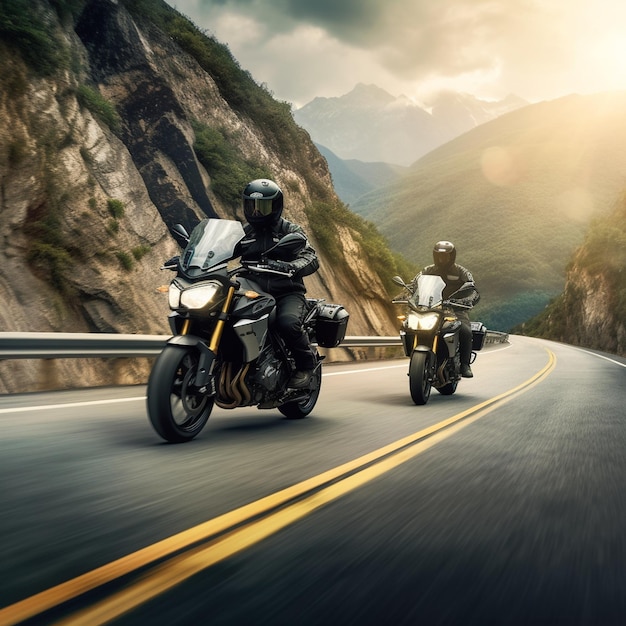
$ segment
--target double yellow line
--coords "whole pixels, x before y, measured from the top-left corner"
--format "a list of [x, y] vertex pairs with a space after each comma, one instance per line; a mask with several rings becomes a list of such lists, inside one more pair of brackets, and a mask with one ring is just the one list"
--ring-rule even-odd
[[347, 463], [156, 543], [0, 610], [0, 626], [11, 626], [43, 613], [104, 585], [152, 566], [149, 571], [127, 586], [104, 599], [57, 623], [67, 625], [89, 624], [93, 626], [106, 623], [139, 606], [203, 570], [261, 541], [319, 508], [395, 468], [497, 408], [517, 395], [528, 390], [549, 375], [556, 365], [556, 356], [548, 350], [548, 363], [532, 377], [520, 385], [427, 428]]

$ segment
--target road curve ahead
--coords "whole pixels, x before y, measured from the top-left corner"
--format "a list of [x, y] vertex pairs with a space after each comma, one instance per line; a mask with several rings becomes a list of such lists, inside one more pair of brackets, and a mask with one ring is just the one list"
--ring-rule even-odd
[[432, 395], [427, 406], [414, 406], [408, 391], [407, 360], [326, 366], [320, 400], [309, 419], [288, 421], [276, 411], [216, 410], [200, 437], [182, 446], [165, 444], [152, 431], [146, 418], [144, 388], [125, 388], [2, 397], [0, 401], [0, 496], [4, 507], [0, 522], [0, 624], [379, 624], [626, 624], [626, 495], [625, 360], [546, 341], [512, 336], [510, 345], [489, 347], [478, 355], [472, 380], [463, 380], [453, 396]]

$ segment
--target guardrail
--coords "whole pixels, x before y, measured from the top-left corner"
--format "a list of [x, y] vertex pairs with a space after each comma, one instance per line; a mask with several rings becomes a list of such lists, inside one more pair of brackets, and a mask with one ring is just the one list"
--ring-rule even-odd
[[[0, 360], [15, 359], [99, 358], [120, 358], [153, 357], [159, 354], [170, 336], [162, 335], [111, 334], [105, 333], [66, 333], [0, 332]], [[339, 348], [372, 347], [388, 347], [401, 345], [399, 336], [382, 337], [374, 336], [347, 336]], [[508, 334], [487, 330], [486, 343], [498, 343], [508, 341]]]

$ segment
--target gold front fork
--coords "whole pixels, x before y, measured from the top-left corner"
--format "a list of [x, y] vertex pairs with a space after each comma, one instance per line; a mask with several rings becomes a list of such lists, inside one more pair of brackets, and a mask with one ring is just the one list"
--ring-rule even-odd
[[214, 353], [216, 353], [220, 342], [226, 320], [235, 292], [235, 287], [231, 286], [228, 292], [222, 308], [220, 317], [217, 322], [210, 342], [209, 349]]
[[[434, 335], [433, 340], [432, 350], [436, 355], [437, 349], [438, 339], [438, 335]], [[415, 350], [418, 344], [418, 337], [417, 333], [413, 335], [413, 350]]]

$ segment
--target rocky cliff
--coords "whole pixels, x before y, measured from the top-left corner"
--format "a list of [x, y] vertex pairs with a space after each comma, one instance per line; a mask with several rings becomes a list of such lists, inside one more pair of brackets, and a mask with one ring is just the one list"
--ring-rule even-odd
[[594, 220], [588, 229], [584, 242], [574, 254], [568, 267], [564, 291], [537, 317], [513, 330], [517, 332], [551, 339], [574, 345], [591, 348], [619, 355], [626, 355], [626, 194], [623, 194], [607, 218]]
[[[358, 232], [346, 227], [340, 228], [340, 257], [327, 258], [306, 215], [312, 203], [334, 205], [337, 201], [326, 163], [304, 131], [288, 120], [272, 127], [252, 117], [241, 103], [230, 100], [222, 77], [218, 81], [176, 38], [142, 15], [137, 7], [151, 5], [169, 20], [178, 20], [188, 30], [190, 24], [159, 0], [101, 0], [65, 2], [38, 0], [28, 3], [30, 13], [58, 43], [63, 59], [52, 71], [42, 71], [5, 28], [0, 41], [0, 321], [1, 331], [59, 331], [167, 334], [167, 300], [157, 288], [170, 280], [158, 267], [179, 250], [168, 229], [178, 221], [190, 228], [205, 215], [238, 219], [237, 203], [217, 194], [209, 171], [195, 151], [198, 128], [218, 130], [242, 163], [252, 163], [280, 183], [286, 195], [285, 216], [303, 225], [320, 255], [321, 271], [307, 279], [309, 295], [343, 303], [350, 313], [349, 335], [394, 334], [395, 328], [382, 279], [370, 269]], [[56, 377], [66, 386], [94, 385], [109, 382], [112, 365], [107, 361], [60, 361]], [[36, 389], [38, 374], [33, 362], [15, 361], [0, 364], [0, 393]], [[145, 382], [149, 363], [129, 362], [122, 382]], [[254, 87], [242, 97], [268, 96], [233, 62], [232, 68]], [[345, 351], [335, 358], [354, 358]]]

